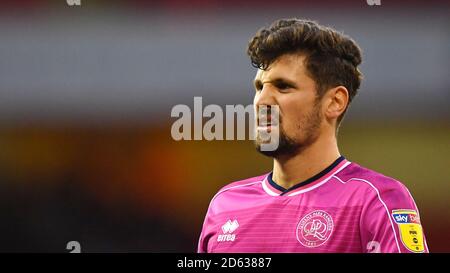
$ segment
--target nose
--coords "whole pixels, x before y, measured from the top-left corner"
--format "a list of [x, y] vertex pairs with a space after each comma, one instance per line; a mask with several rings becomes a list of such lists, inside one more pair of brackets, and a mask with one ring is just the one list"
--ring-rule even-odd
[[260, 106], [265, 105], [276, 105], [276, 99], [274, 95], [275, 93], [272, 86], [269, 84], [264, 84], [263, 88], [258, 92], [255, 95], [254, 100], [254, 104], [257, 110]]

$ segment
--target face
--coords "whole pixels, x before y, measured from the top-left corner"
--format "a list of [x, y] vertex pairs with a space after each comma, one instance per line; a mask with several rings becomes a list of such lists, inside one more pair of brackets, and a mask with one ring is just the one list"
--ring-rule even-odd
[[[304, 56], [296, 54], [290, 54], [279, 57], [276, 61], [271, 64], [267, 70], [258, 70], [254, 82], [256, 92], [254, 97], [255, 115], [257, 117], [256, 136], [255, 144], [258, 151], [268, 156], [276, 157], [294, 155], [299, 153], [317, 140], [320, 134], [320, 130], [322, 119], [320, 101], [317, 97], [316, 86], [314, 80], [307, 75], [304, 60]], [[279, 143], [278, 148], [272, 151], [262, 151], [261, 146], [264, 142], [266, 138], [261, 137], [265, 132], [278, 129], [279, 133]], [[279, 122], [268, 122], [264, 123], [258, 113], [261, 106], [267, 106], [270, 110], [270, 105], [274, 105], [278, 106], [279, 112]]]

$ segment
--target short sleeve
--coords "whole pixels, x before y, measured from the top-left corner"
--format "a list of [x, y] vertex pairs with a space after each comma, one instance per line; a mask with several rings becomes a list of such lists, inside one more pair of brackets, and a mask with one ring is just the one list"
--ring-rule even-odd
[[361, 223], [360, 221], [362, 248], [369, 252], [396, 253], [419, 253], [428, 252], [426, 241], [420, 219], [418, 210], [413, 198], [406, 187], [398, 181], [384, 181], [376, 184], [368, 182], [367, 197], [361, 216]]

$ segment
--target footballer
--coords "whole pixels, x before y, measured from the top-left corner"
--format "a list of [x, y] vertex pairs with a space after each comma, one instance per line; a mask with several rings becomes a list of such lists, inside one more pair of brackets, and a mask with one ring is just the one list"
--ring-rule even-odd
[[[249, 43], [247, 51], [252, 63], [258, 70], [254, 79], [256, 119], [256, 148], [263, 154], [273, 158], [273, 169], [270, 173], [232, 183], [224, 187], [212, 198], [206, 215], [198, 244], [198, 253], [283, 252], [318, 252], [327, 253], [340, 252], [363, 253], [421, 253], [429, 251], [426, 243], [418, 209], [408, 189], [400, 182], [350, 161], [340, 154], [336, 138], [339, 126], [361, 83], [362, 75], [357, 67], [363, 62], [360, 47], [349, 37], [331, 28], [320, 25], [314, 21], [295, 19], [283, 19], [275, 22], [269, 27], [259, 30]], [[261, 149], [265, 140], [260, 136], [262, 131], [279, 129], [279, 143], [277, 148], [269, 151]], [[263, 106], [268, 108], [278, 106], [279, 119], [260, 119], [258, 108]]]

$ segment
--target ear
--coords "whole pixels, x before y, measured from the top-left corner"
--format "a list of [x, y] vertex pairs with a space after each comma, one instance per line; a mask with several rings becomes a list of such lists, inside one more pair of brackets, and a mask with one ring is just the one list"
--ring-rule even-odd
[[345, 86], [338, 86], [329, 90], [325, 96], [326, 96], [326, 102], [324, 106], [325, 106], [325, 116], [329, 119], [336, 119], [346, 110], [349, 100], [349, 93]]

